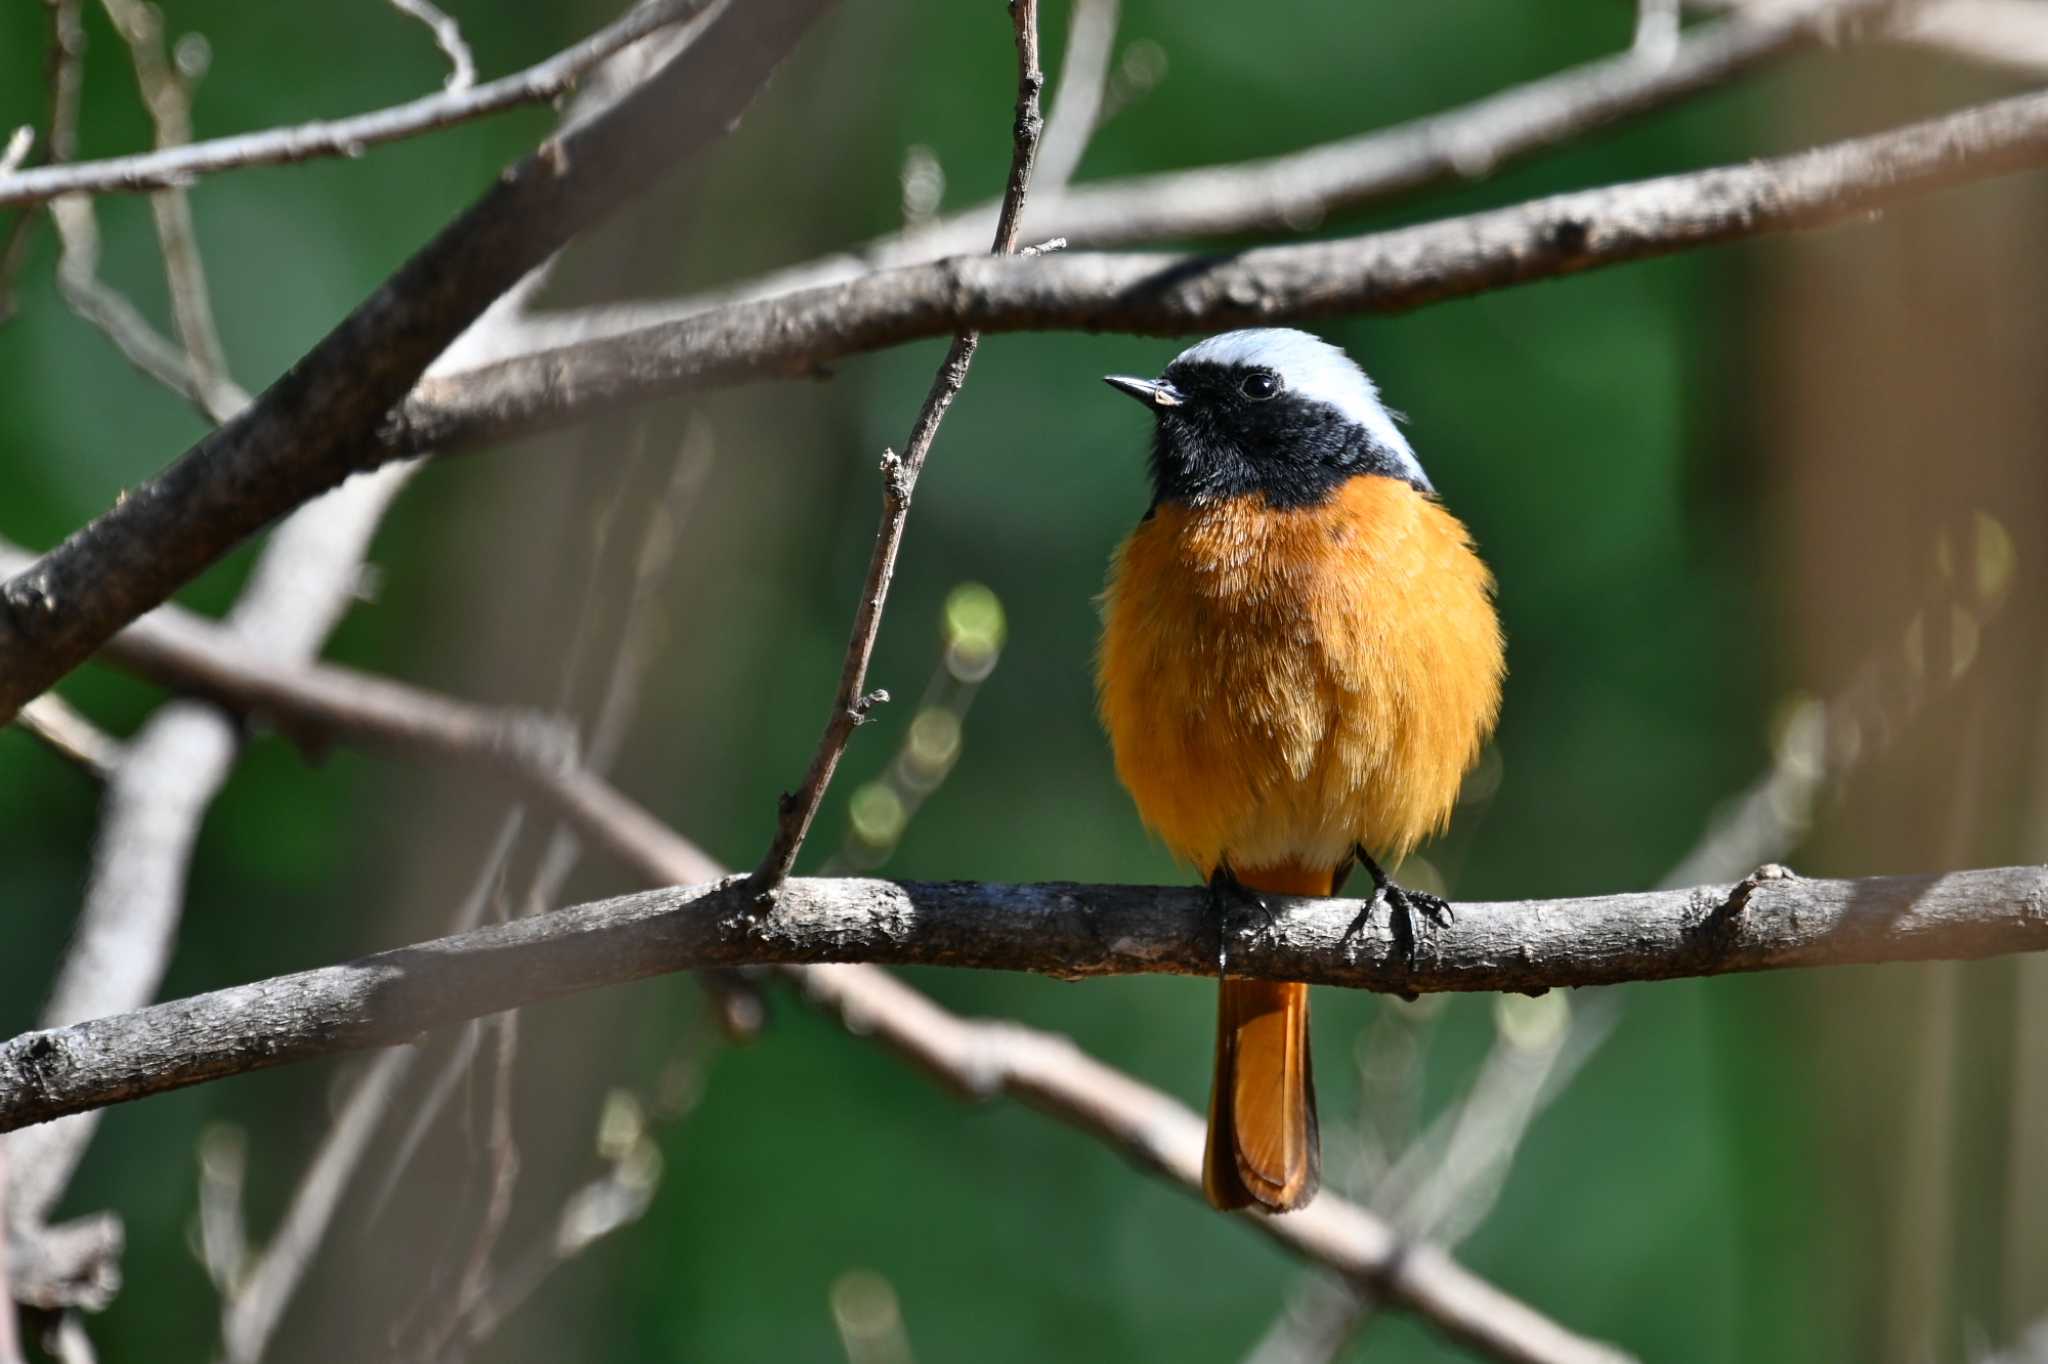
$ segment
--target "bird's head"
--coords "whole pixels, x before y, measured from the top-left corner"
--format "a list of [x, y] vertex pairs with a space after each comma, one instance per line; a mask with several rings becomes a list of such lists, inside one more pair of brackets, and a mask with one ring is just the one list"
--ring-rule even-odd
[[1432, 486], [1369, 378], [1342, 350], [1311, 334], [1290, 328], [1236, 330], [1206, 339], [1176, 356], [1157, 380], [1107, 375], [1106, 383], [1151, 407], [1158, 420], [1151, 465], [1157, 501], [1203, 503], [1261, 492], [1275, 509], [1318, 505], [1353, 476], [1392, 476], [1428, 493]]

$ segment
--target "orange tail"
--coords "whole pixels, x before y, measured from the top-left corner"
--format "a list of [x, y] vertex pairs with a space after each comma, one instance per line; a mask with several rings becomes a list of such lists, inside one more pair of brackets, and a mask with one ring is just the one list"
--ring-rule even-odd
[[[1305, 1207], [1319, 1189], [1320, 1145], [1309, 1041], [1307, 984], [1228, 978], [1222, 984], [1204, 1174], [1204, 1192], [1214, 1207], [1226, 1210], [1257, 1204], [1274, 1213]], [[1333, 874], [1293, 866], [1238, 872], [1246, 888], [1296, 895], [1328, 895], [1332, 888]]]

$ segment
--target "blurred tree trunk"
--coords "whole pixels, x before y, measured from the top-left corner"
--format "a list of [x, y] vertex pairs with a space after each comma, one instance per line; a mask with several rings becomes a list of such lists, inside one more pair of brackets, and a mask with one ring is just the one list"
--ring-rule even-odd
[[[2048, 278], [2042, 270], [2048, 198], [2036, 181], [1952, 193], [1892, 214], [1875, 228], [1802, 239], [1769, 260], [1756, 313], [1765, 488], [1784, 573], [1787, 684], [1831, 695], [1874, 660], [1883, 722], [1836, 735], [1866, 753], [1841, 800], [1823, 811], [1799, 870], [1905, 871], [2048, 857], [2048, 715], [2040, 687], [2048, 619], [2038, 608], [2048, 579]], [[1805, 1029], [1787, 1045], [1809, 1050], [1825, 1096], [1818, 1164], [1831, 1180], [1810, 1209], [1812, 1249], [1849, 1317], [1823, 1331], [1844, 1358], [1898, 1361], [1963, 1358], [1971, 1332], [2000, 1345], [2048, 1310], [2048, 1181], [2035, 1158], [2048, 1141], [2048, 966], [2030, 961], [1816, 974], [1806, 985]], [[1782, 94], [1787, 124], [1819, 138], [1905, 116], [1956, 89], [1955, 71], [1900, 54], [1887, 75], [1816, 68]], [[2014, 576], [1983, 593], [1978, 571], [1997, 577], [2008, 537]], [[2010, 1132], [1993, 1120], [2009, 1091]]]

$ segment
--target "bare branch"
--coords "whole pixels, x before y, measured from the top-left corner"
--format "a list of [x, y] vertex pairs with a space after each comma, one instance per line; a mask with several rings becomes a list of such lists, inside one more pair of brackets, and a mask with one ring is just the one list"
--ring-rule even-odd
[[[0, 1223], [0, 1364], [25, 1364], [17, 1328], [17, 1314], [12, 1286], [13, 1278], [10, 1255], [10, 1240], [4, 1225]], [[0, 1195], [4, 1195], [7, 1182], [7, 1158], [4, 1144], [0, 1144]]]
[[1120, 0], [1076, 0], [1069, 14], [1069, 30], [1060, 65], [1059, 76], [1045, 124], [1033, 180], [1034, 204], [1063, 193], [1078, 169], [1090, 139], [1102, 120], [1119, 16]]
[[61, 1314], [43, 1342], [57, 1364], [97, 1364], [97, 1355], [77, 1311], [68, 1309]]
[[[743, 877], [656, 891], [503, 923], [367, 958], [19, 1037], [0, 1047], [0, 1131], [275, 1065], [407, 1041], [431, 1028], [651, 975], [709, 967], [858, 961], [1034, 971], [1070, 979], [1143, 973], [1213, 976], [1216, 950], [1214, 910], [1202, 888], [899, 882], [857, 879], [793, 879], [767, 914], [757, 914]], [[1460, 906], [1455, 925], [1419, 944], [1411, 967], [1383, 913], [1357, 927], [1370, 902], [1338, 899], [1279, 900], [1273, 928], [1243, 933], [1229, 947], [1235, 973], [1381, 991], [1527, 991], [1796, 967], [1976, 958], [2048, 948], [2048, 867], [2017, 867], [1845, 880], [1802, 879], [1773, 866], [1731, 886]]]
[[1681, 33], [1681, 0], [1638, 0], [1638, 15], [1632, 48], [1654, 62], [1668, 62], [1678, 51]]
[[451, 62], [451, 72], [443, 85], [448, 92], [460, 92], [474, 87], [476, 75], [474, 59], [456, 21], [427, 0], [388, 0], [392, 7], [418, 20], [429, 28], [437, 45]]
[[[1855, 39], [1862, 30], [1850, 21], [1889, 8], [1885, 0], [1797, 0], [1740, 15], [1687, 36], [1667, 61], [1636, 50], [1586, 63], [1437, 115], [1275, 157], [1115, 179], [1034, 195], [1025, 226], [1031, 236], [1064, 235], [1081, 246], [1100, 249], [1262, 233], [1294, 234], [1379, 202], [1444, 182], [1479, 178], [1512, 161], [1682, 100], [1825, 39]], [[997, 212], [988, 202], [922, 229], [878, 238], [854, 248], [706, 294], [680, 299], [564, 311], [527, 322], [522, 336], [502, 338], [519, 352], [559, 346], [672, 321], [723, 304], [762, 299], [977, 250]], [[1061, 103], [1055, 103], [1052, 126], [1063, 123]]]
[[622, 403], [715, 386], [808, 375], [836, 359], [971, 326], [985, 332], [1066, 329], [1170, 335], [1361, 313], [1395, 313], [1471, 294], [1768, 234], [1822, 228], [1942, 188], [2048, 164], [2048, 95], [2031, 94], [1792, 156], [1539, 199], [1521, 205], [1353, 238], [1261, 248], [1225, 256], [1073, 253], [1027, 259], [964, 258], [879, 273], [852, 282], [719, 309], [640, 331], [519, 358], [425, 381], [383, 432], [385, 456], [469, 446]]
[[[46, 59], [47, 111], [42, 153], [47, 164], [60, 165], [69, 162], [75, 154], [85, 38], [80, 20], [81, 0], [46, 0], [50, 29]], [[0, 247], [0, 323], [8, 320], [14, 309], [14, 282], [25, 261], [37, 214], [25, 207], [14, 214]], [[18, 167], [8, 166], [0, 177], [13, 173]]]
[[53, 692], [45, 694], [26, 705], [17, 717], [20, 725], [44, 744], [97, 779], [106, 780], [121, 760], [123, 746]]
[[[651, 880], [679, 882], [710, 879], [722, 873], [705, 855], [575, 759], [575, 737], [561, 725], [537, 713], [477, 706], [415, 687], [335, 665], [277, 661], [282, 646], [254, 650], [227, 630], [174, 605], [167, 604], [130, 626], [108, 644], [104, 657], [155, 681], [207, 697], [239, 713], [265, 717], [298, 742], [315, 750], [327, 743], [349, 742], [411, 758], [446, 761], [508, 777], [601, 847], [637, 867]], [[0, 573], [25, 561], [26, 556], [0, 542]], [[303, 624], [309, 613], [290, 618]]]
[[[151, 206], [165, 267], [174, 320], [192, 390], [211, 421], [227, 421], [249, 403], [249, 395], [232, 381], [215, 319], [189, 203], [183, 189], [171, 189], [151, 195]], [[141, 96], [154, 125], [158, 149], [182, 146], [191, 139], [191, 91], [199, 73], [178, 70], [166, 50], [163, 12], [142, 0], [101, 0], [112, 23], [129, 48]]]
[[[775, 834], [752, 878], [757, 896], [770, 895], [790, 873], [838, 763], [856, 727], [864, 721], [872, 704], [887, 695], [866, 692], [866, 676], [917, 482], [942, 420], [965, 381], [980, 339], [978, 331], [968, 327], [957, 334], [932, 383], [901, 456], [887, 450], [882, 458], [883, 513], [864, 581], [838, 685], [821, 739], [799, 789], [782, 800]], [[1039, 106], [1044, 78], [1039, 62], [1036, 0], [1009, 0], [1018, 58], [1018, 84], [1009, 175], [990, 256], [998, 259], [1015, 251], [1043, 124]]]
[[1915, 7], [1898, 27], [1904, 40], [1982, 65], [2037, 78], [2048, 72], [2048, 13], [2031, 0], [1950, 0]]
[[500, 295], [579, 231], [606, 217], [662, 167], [723, 137], [784, 55], [833, 0], [776, 0], [722, 10], [690, 47], [616, 104], [560, 135], [501, 175], [493, 188], [421, 250], [237, 419], [216, 430], [162, 473], [138, 487], [0, 591], [0, 722], [247, 535], [348, 476], [385, 413], [415, 384], [430, 362]]
[[0, 148], [0, 175], [13, 173], [25, 161], [35, 141], [35, 131], [32, 125], [20, 125]]
[[[1897, 6], [1897, 14], [1884, 32], [1892, 41], [1914, 45], [1988, 67], [2036, 78], [2048, 70], [2048, 16], [2034, 0], [1923, 0], [1914, 4]], [[1684, 0], [1688, 7], [1706, 12], [1751, 15], [1771, 8], [1760, 0]]]
[[58, 232], [60, 252], [56, 275], [59, 293], [71, 310], [100, 331], [136, 370], [185, 399], [204, 414], [208, 411], [207, 398], [195, 379], [187, 356], [157, 329], [123, 294], [104, 283], [98, 276], [100, 235], [92, 199], [74, 195], [51, 204], [50, 215]]
[[[74, 939], [42, 1017], [57, 1025], [139, 1005], [154, 997], [175, 940], [189, 861], [203, 817], [230, 769], [240, 741], [233, 721], [210, 706], [182, 702], [160, 710], [123, 751], [122, 760], [109, 779], [102, 826]], [[408, 479], [411, 466], [399, 465], [315, 502], [284, 524], [266, 547], [222, 633], [282, 666], [312, 656], [350, 603], [357, 567], [382, 512]], [[91, 1119], [79, 1119], [10, 1140], [16, 1176], [8, 1195], [6, 1218], [20, 1235], [31, 1236], [61, 1195], [95, 1130]]]
[[99, 193], [143, 192], [188, 185], [204, 175], [246, 167], [285, 164], [323, 157], [357, 157], [369, 148], [523, 105], [549, 102], [568, 92], [586, 72], [628, 45], [663, 28], [692, 19], [708, 8], [715, 0], [652, 0], [575, 46], [519, 73], [462, 90], [452, 90], [367, 114], [199, 142], [173, 149], [26, 171], [0, 178], [0, 205], [39, 202], [72, 192]]
[[360, 1077], [304, 1174], [276, 1234], [245, 1279], [232, 1286], [223, 1313], [224, 1355], [231, 1364], [250, 1364], [260, 1358], [327, 1227], [350, 1178], [391, 1099], [416, 1058], [414, 1050], [399, 1047], [376, 1058]]
[[[1204, 1122], [1185, 1105], [1088, 1055], [1069, 1039], [1008, 1023], [960, 1018], [879, 968], [857, 965], [790, 967], [809, 999], [839, 1016], [851, 1033], [879, 1040], [968, 1098], [1009, 1095], [1087, 1133], [1200, 1199]], [[1327, 1191], [1305, 1209], [1282, 1217], [1238, 1213], [1241, 1224], [1415, 1312], [1448, 1334], [1504, 1361], [1614, 1361], [1625, 1357], [1609, 1347], [1578, 1337], [1473, 1275], [1440, 1250], [1406, 1241], [1371, 1213]]]
[[125, 1239], [122, 1224], [117, 1215], [101, 1212], [37, 1230], [33, 1236], [9, 1235], [13, 1302], [47, 1311], [75, 1308], [91, 1311], [101, 1311], [111, 1303], [120, 1285], [119, 1263]]

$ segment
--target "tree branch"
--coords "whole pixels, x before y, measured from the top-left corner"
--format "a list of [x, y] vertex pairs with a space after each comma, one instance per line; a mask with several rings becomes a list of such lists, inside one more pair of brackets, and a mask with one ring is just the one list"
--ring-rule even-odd
[[1254, 249], [1225, 256], [1085, 253], [1029, 258], [960, 258], [869, 275], [853, 282], [718, 308], [681, 320], [426, 380], [382, 432], [383, 457], [470, 446], [617, 405], [703, 388], [815, 374], [833, 360], [967, 327], [989, 332], [1068, 329], [1170, 335], [1361, 313], [1386, 314], [1491, 290], [1763, 235], [1824, 227], [1938, 189], [2048, 164], [2048, 94], [2031, 94], [1792, 156], [1539, 199], [1507, 208], [1346, 239]]
[[439, 353], [497, 297], [582, 229], [597, 223], [649, 181], [654, 171], [721, 138], [790, 48], [833, 0], [777, 0], [726, 8], [681, 55], [609, 109], [556, 137], [503, 174], [496, 185], [423, 248], [249, 408], [0, 589], [0, 722], [104, 643], [118, 628], [160, 602], [249, 534], [356, 471], [375, 428]]
[[[1892, 42], [1915, 45], [1989, 67], [2038, 78], [2048, 67], [2048, 16], [2034, 0], [1925, 0], [1902, 7], [1884, 33]], [[1688, 7], [1706, 12], [1748, 15], [1766, 7], [1758, 0], [1683, 0]]]
[[[50, 31], [46, 60], [47, 114], [40, 150], [41, 160], [52, 165], [67, 163], [75, 156], [85, 40], [80, 15], [83, 0], [46, 0]], [[26, 207], [13, 215], [0, 246], [0, 324], [10, 319], [15, 309], [15, 279], [27, 258], [27, 252], [37, 215]]]
[[369, 147], [408, 138], [523, 105], [545, 103], [567, 93], [591, 69], [621, 49], [658, 30], [691, 19], [708, 7], [712, 0], [657, 0], [635, 6], [627, 15], [582, 42], [520, 72], [484, 84], [455, 88], [371, 113], [233, 136], [114, 158], [32, 169], [0, 177], [0, 205], [38, 203], [69, 193], [134, 193], [186, 186], [205, 175], [247, 167], [289, 164], [311, 159], [359, 156]]
[[[1213, 976], [1217, 942], [1213, 904], [1202, 888], [792, 879], [770, 913], [755, 915], [744, 877], [711, 884], [652, 891], [522, 919], [326, 967], [18, 1037], [0, 1047], [0, 1131], [282, 1063], [410, 1041], [431, 1028], [651, 975], [704, 968], [856, 961], [1033, 971], [1070, 979], [1143, 973]], [[1526, 991], [1795, 967], [1974, 958], [2048, 948], [2048, 867], [2019, 867], [1847, 880], [1803, 879], [1771, 866], [1734, 885], [1547, 901], [1461, 905], [1455, 926], [1417, 941], [1411, 967], [1383, 911], [1352, 931], [1371, 901], [1276, 898], [1274, 926], [1238, 935], [1229, 948], [1234, 971], [1243, 975], [1385, 991]]]
[[[1062, 234], [1077, 246], [1099, 249], [1273, 232], [1291, 235], [1376, 203], [1445, 182], [1480, 178], [1510, 162], [1677, 102], [1823, 40], [1860, 38], [1865, 26], [1852, 22], [1890, 8], [1886, 0], [1806, 0], [1700, 27], [1663, 61], [1638, 49], [1588, 62], [1438, 114], [1274, 157], [1106, 180], [1034, 195], [1023, 227], [1032, 240]], [[722, 304], [751, 301], [978, 250], [998, 212], [992, 200], [927, 226], [874, 239], [852, 248], [702, 295], [562, 311], [529, 320], [519, 338], [503, 338], [521, 351], [558, 346], [671, 321]], [[1062, 129], [1061, 105], [1055, 102], [1048, 134]]]

